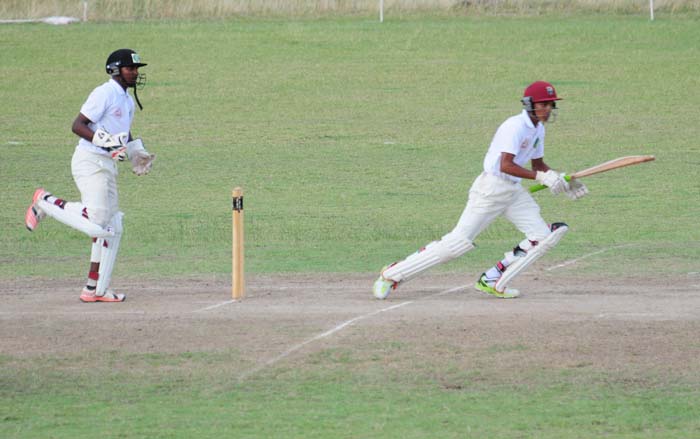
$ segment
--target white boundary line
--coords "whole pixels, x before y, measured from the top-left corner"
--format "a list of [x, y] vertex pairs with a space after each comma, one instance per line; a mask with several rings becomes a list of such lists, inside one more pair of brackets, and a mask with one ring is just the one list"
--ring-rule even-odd
[[[328, 337], [359, 321], [364, 320], [384, 312], [388, 312], [414, 303], [417, 301], [415, 300], [404, 302], [374, 311], [370, 313], [358, 316], [344, 322], [327, 331], [316, 335], [300, 343], [295, 345], [278, 355], [266, 361], [262, 364], [240, 375], [237, 380], [241, 381], [254, 374], [283, 360], [304, 347], [314, 342]], [[422, 298], [417, 300], [424, 300], [468, 288], [465, 286], [456, 287], [434, 294]]]
[[633, 246], [636, 244], [625, 244], [623, 245], [615, 246], [607, 248], [602, 249], [591, 253], [586, 254], [578, 258], [572, 259], [556, 265], [547, 268], [544, 270], [548, 271], [574, 264], [580, 261], [589, 257], [603, 253], [611, 250], [616, 249]]

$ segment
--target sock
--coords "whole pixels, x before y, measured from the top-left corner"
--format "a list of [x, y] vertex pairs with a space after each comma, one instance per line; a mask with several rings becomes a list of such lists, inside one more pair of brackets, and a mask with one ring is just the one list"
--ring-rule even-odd
[[509, 264], [507, 260], [505, 259], [500, 261], [495, 265], [485, 272], [488, 281], [494, 281], [498, 279], [505, 270]]
[[498, 279], [511, 263], [515, 261], [518, 258], [523, 256], [532, 248], [539, 243], [536, 241], [527, 240], [524, 240], [510, 252], [506, 253], [504, 258], [491, 268], [485, 272], [487, 280], [494, 281]]
[[47, 194], [44, 198], [45, 201], [51, 204], [53, 204], [61, 208], [65, 208], [66, 201], [55, 196], [51, 194]]
[[99, 277], [99, 266], [101, 255], [103, 239], [93, 238], [92, 241], [91, 251], [91, 255], [90, 259], [91, 261], [90, 268], [86, 285], [86, 289], [90, 291], [95, 291]]
[[98, 272], [90, 271], [88, 275], [88, 277], [86, 285], [86, 289], [90, 291], [95, 291], [97, 285], [97, 281], [99, 277], [99, 276]]

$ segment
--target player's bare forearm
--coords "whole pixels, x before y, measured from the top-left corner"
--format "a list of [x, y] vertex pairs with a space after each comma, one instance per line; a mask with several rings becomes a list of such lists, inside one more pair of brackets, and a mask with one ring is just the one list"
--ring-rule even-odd
[[[75, 119], [72, 125], [72, 132], [82, 138], [91, 142], [94, 140], [95, 132], [88, 126], [92, 121], [80, 112]], [[129, 132], [127, 142], [134, 140], [131, 132]]]
[[500, 171], [507, 174], [517, 177], [529, 179], [535, 179], [537, 170], [531, 170], [523, 167], [515, 163], [513, 160], [515, 156], [512, 154], [503, 152], [501, 156]]
[[532, 159], [531, 162], [532, 169], [535, 173], [535, 175], [538, 171], [542, 172], [546, 172], [550, 170], [551, 168], [544, 162], [542, 158], [538, 158], [540, 159]]
[[72, 132], [85, 140], [92, 141], [94, 133], [88, 126], [91, 122], [88, 118], [81, 113], [79, 113], [72, 125]]

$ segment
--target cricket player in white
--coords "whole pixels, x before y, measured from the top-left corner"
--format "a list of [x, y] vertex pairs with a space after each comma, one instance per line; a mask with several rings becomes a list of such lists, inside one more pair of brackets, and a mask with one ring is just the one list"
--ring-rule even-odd
[[[497, 129], [483, 163], [484, 171], [475, 180], [470, 190], [467, 204], [455, 228], [438, 241], [434, 241], [405, 259], [385, 267], [372, 287], [375, 297], [383, 299], [402, 282], [409, 280], [429, 268], [456, 258], [473, 249], [476, 237], [499, 216], [503, 215], [525, 235], [525, 239], [505, 255], [504, 259], [481, 275], [475, 286], [479, 290], [500, 298], [514, 298], [519, 296], [519, 291], [508, 287], [510, 281], [557, 243], [569, 228], [563, 223], [555, 223], [550, 226], [541, 217], [539, 207], [529, 193], [520, 183], [523, 178], [535, 180], [549, 187], [552, 194], [566, 193], [571, 199], [577, 199], [588, 193], [587, 188], [577, 180], [566, 181], [565, 174], [552, 170], [543, 160], [544, 155], [545, 123], [554, 117], [558, 97], [553, 86], [549, 82], [537, 81], [526, 87], [522, 101], [524, 108], [520, 114], [509, 118]], [[531, 169], [524, 168], [530, 161]]]
[[82, 302], [123, 302], [126, 295], [114, 293], [109, 287], [122, 233], [122, 214], [119, 210], [117, 187], [117, 162], [129, 158], [134, 174], [143, 175], [150, 171], [155, 156], [146, 151], [141, 140], [131, 138], [131, 126], [135, 110], [134, 100], [128, 92], [128, 88], [134, 88], [134, 95], [141, 109], [136, 92], [136, 86], [142, 86], [145, 79], [138, 69], [145, 66], [137, 53], [130, 49], [119, 49], [108, 56], [106, 70], [111, 77], [106, 83], [94, 89], [82, 107], [72, 126], [72, 131], [80, 138], [72, 158], [71, 169], [74, 180], [81, 194], [81, 202], [68, 202], [53, 195], [42, 188], [36, 189], [32, 202], [25, 215], [25, 223], [28, 230], [34, 231], [41, 220], [47, 215], [69, 226], [86, 234], [92, 238], [91, 261], [87, 283], [79, 296]]

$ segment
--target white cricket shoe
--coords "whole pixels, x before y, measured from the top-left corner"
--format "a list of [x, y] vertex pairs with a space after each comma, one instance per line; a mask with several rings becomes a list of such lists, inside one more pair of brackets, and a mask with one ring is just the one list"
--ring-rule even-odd
[[374, 282], [373, 289], [373, 293], [376, 298], [382, 300], [386, 298], [390, 293], [391, 291], [397, 289], [398, 283], [394, 281], [383, 278], [383, 272], [390, 266], [385, 266], [381, 271], [381, 273], [377, 280]]

